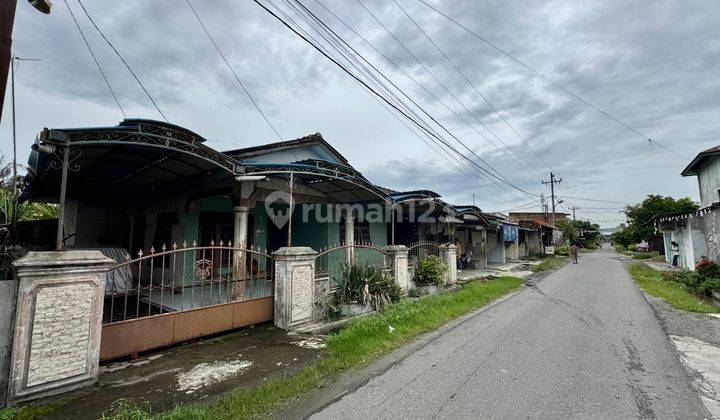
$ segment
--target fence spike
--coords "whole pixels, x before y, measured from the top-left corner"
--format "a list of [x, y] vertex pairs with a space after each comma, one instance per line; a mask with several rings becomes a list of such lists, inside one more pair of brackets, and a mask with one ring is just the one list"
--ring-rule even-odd
[[149, 254], [154, 254], [155, 252], [154, 246], [151, 246], [150, 251], [149, 249]]
[[228, 242], [228, 247], [232, 248], [233, 246], [232, 242], [230, 239]]
[[138, 252], [138, 257], [142, 257], [143, 256], [143, 252], [141, 248]]
[[183, 240], [182, 244], [182, 248], [187, 248], [187, 244], [186, 240]]
[[192, 245], [192, 247], [197, 247], [197, 241], [195, 240], [193, 240]]
[[219, 246], [222, 247], [224, 246], [224, 243], [222, 239], [221, 239], [219, 243]]
[[165, 244], [164, 242], [161, 247], [161, 251], [165, 252], [167, 249], [166, 245]]
[[215, 243], [213, 239], [211, 239], [210, 244], [211, 247], [215, 246]]

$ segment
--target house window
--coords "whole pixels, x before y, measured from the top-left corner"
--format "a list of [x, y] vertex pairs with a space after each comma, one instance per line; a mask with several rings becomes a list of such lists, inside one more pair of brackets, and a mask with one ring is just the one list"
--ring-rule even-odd
[[[356, 219], [354, 223], [354, 243], [371, 243], [371, 240], [369, 230], [369, 223], [367, 220], [359, 221]], [[339, 243], [345, 243], [345, 217], [343, 216], [340, 221], [339, 238]]]

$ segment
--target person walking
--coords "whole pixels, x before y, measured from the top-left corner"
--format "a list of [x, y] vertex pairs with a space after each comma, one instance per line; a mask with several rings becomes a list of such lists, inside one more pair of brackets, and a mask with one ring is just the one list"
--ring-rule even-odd
[[573, 262], [573, 264], [577, 264], [578, 262], [578, 248], [577, 244], [573, 243], [570, 247], [570, 254], [572, 258]]
[[672, 261], [672, 266], [674, 267], [678, 267], [678, 261], [680, 253], [678, 243], [675, 241], [671, 241]]

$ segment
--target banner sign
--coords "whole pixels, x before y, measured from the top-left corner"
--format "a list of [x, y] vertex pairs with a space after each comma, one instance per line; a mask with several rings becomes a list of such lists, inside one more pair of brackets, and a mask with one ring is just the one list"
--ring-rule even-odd
[[504, 241], [514, 242], [514, 241], [518, 240], [518, 226], [514, 225], [510, 225], [504, 224], [503, 227], [503, 231]]

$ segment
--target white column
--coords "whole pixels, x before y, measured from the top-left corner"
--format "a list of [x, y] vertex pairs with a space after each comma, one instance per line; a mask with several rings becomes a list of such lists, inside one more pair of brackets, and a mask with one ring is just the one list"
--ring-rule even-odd
[[[345, 219], [345, 245], [350, 246], [354, 245], [354, 216], [351, 211], [347, 211]], [[351, 246], [347, 249], [347, 263], [353, 262], [354, 250]]]
[[444, 244], [440, 246], [441, 257], [447, 266], [447, 270], [446, 274], [445, 283], [448, 285], [456, 284], [457, 280], [457, 269], [456, 264], [457, 246], [453, 244]]
[[410, 287], [409, 281], [408, 264], [408, 248], [403, 245], [389, 245], [383, 248], [387, 253], [390, 264], [393, 270], [393, 276], [396, 283], [403, 291], [403, 293], [407, 293]]
[[241, 299], [244, 295], [244, 286], [246, 259], [246, 252], [237, 250], [247, 248], [248, 207], [244, 206], [233, 206], [234, 218], [234, 223], [233, 246], [236, 249], [233, 253], [233, 279], [236, 280], [233, 296], [233, 300]]

